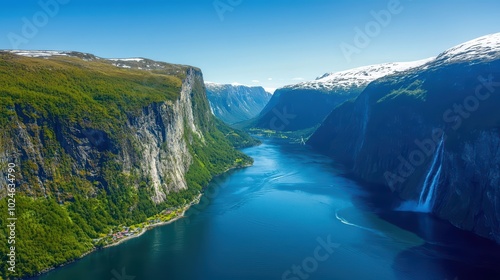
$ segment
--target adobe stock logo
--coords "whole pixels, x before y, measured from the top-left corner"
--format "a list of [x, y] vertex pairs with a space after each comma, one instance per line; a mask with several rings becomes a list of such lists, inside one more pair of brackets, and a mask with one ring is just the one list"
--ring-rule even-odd
[[331, 235], [328, 235], [326, 240], [320, 237], [316, 239], [318, 246], [314, 250], [311, 256], [305, 257], [299, 265], [293, 264], [290, 269], [285, 271], [282, 275], [282, 280], [300, 280], [309, 279], [312, 274], [319, 268], [319, 264], [324, 262], [328, 260], [333, 253], [334, 255], [335, 249], [340, 248], [340, 244], [331, 242]]
[[277, 131], [284, 131], [286, 128], [291, 122], [293, 120], [297, 117], [297, 115], [288, 113], [288, 109], [286, 105], [285, 107], [282, 108], [282, 111], [278, 110], [277, 108], [273, 108], [272, 112], [274, 115], [270, 122], [270, 129]]
[[121, 271], [121, 273], [114, 269], [111, 272], [114, 277], [110, 279], [113, 280], [133, 280], [137, 277], [129, 275], [126, 272], [125, 267], [123, 267]]
[[68, 4], [71, 0], [41, 0], [37, 2], [41, 9], [33, 14], [31, 18], [23, 17], [21, 18], [22, 24], [21, 29], [19, 33], [10, 32], [7, 36], [10, 43], [13, 49], [18, 49], [22, 44], [26, 44], [37, 35], [40, 29], [44, 27], [49, 23], [50, 19], [58, 15], [60, 11], [60, 5], [64, 5]]
[[243, 3], [243, 0], [215, 0], [213, 3], [214, 8], [221, 22], [225, 20], [224, 15], [227, 12], [233, 12], [235, 8]]

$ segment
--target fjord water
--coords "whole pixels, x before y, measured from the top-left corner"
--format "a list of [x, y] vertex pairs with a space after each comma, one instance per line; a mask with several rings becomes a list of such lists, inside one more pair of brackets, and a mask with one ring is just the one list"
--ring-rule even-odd
[[363, 186], [342, 175], [341, 169], [329, 159], [315, 153], [305, 146], [289, 144], [285, 141], [264, 139], [264, 144], [243, 150], [256, 160], [252, 167], [233, 171], [215, 180], [199, 206], [191, 208], [186, 214], [187, 218], [149, 231], [140, 237], [128, 241], [120, 245], [95, 252], [74, 263], [42, 275], [39, 279], [48, 280], [88, 279], [97, 280], [132, 280], [153, 279], [192, 280], [328, 279], [499, 279], [500, 248], [492, 243], [459, 230], [426, 214], [393, 211], [389, 193], [369, 192], [370, 186]]

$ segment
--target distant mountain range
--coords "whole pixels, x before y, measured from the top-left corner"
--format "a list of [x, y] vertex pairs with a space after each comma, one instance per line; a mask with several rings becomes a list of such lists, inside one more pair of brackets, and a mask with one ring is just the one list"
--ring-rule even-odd
[[248, 120], [257, 116], [270, 100], [272, 95], [264, 90], [262, 87], [252, 87], [240, 85], [220, 84], [207, 82], [205, 83], [207, 95], [213, 114], [218, 118], [228, 124], [232, 124]]
[[325, 74], [313, 81], [286, 86], [277, 90], [270, 101], [259, 116], [246, 124], [247, 127], [253, 127], [283, 131], [294, 131], [307, 129], [319, 125], [325, 118], [335, 107], [344, 102], [359, 95], [366, 87], [371, 82], [379, 78], [396, 73], [402, 72], [409, 69], [425, 64], [430, 59], [412, 62], [396, 63], [389, 63], [367, 66], [341, 72]]

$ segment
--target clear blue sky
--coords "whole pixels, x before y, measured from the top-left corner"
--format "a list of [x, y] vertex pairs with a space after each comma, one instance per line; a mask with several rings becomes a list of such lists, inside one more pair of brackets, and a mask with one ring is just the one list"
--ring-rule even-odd
[[[2, 0], [2, 8], [0, 12], [0, 49], [10, 49], [17, 47], [11, 43], [12, 34], [22, 36], [23, 18], [40, 26], [37, 32], [25, 33], [30, 36], [16, 46], [22, 49], [77, 50], [108, 58], [121, 57], [145, 57], [168, 62], [193, 65], [202, 68], [206, 80], [223, 83], [237, 83], [273, 88], [315, 78], [326, 72], [333, 72], [370, 64], [395, 61], [410, 61], [434, 56], [446, 49], [462, 42], [487, 34], [500, 32], [500, 1], [496, 0], [426, 0], [333, 0], [329, 1], [301, 0], [266, 1], [262, 0], [141, 0], [51, 0], [68, 3], [59, 5], [59, 10], [45, 18], [38, 0]], [[391, 12], [391, 20], [378, 29], [372, 25], [372, 36], [369, 43], [364, 45], [347, 60], [341, 49], [342, 42], [354, 46], [355, 28], [365, 29], [374, 18], [371, 11], [386, 10], [390, 2], [399, 2], [397, 13]], [[218, 2], [219, 12], [213, 6]]]

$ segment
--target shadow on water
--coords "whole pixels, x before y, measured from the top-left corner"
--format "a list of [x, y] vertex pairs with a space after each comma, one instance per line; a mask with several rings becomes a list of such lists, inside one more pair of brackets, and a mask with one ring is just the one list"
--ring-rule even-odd
[[[310, 163], [311, 159], [316, 162], [325, 163], [333, 167], [332, 171], [350, 181], [356, 182], [349, 191], [352, 202], [357, 208], [368, 213], [373, 213], [380, 218], [406, 231], [412, 232], [423, 240], [423, 244], [412, 247], [401, 252], [397, 255], [393, 262], [392, 268], [397, 279], [434, 279], [438, 280], [489, 279], [500, 280], [500, 245], [490, 240], [478, 236], [470, 232], [459, 229], [448, 222], [425, 213], [397, 211], [393, 210], [401, 204], [401, 200], [385, 186], [367, 184], [360, 181], [347, 172], [342, 172], [346, 168], [334, 161], [328, 162], [328, 158], [318, 154], [318, 158], [314, 156], [314, 150], [307, 146], [293, 145], [280, 145], [279, 149], [286, 154], [292, 154], [298, 156], [305, 151], [310, 151], [305, 159]], [[320, 188], [302, 188], [302, 191], [317, 193], [329, 192]], [[368, 227], [380, 232], [386, 230], [380, 224], [372, 223]]]
[[[382, 219], [402, 229], [413, 233], [423, 239], [425, 243], [406, 250], [399, 253], [393, 263], [393, 269], [398, 279], [434, 279], [439, 280], [490, 279], [500, 280], [500, 245], [491, 240], [480, 237], [470, 232], [462, 230], [445, 221], [426, 213], [398, 211], [393, 210], [402, 202], [384, 186], [375, 186], [358, 181], [358, 184], [368, 191], [360, 195], [353, 194], [352, 201], [356, 206], [366, 211], [374, 213]], [[351, 175], [346, 175], [349, 179], [354, 180]], [[434, 275], [428, 275], [431, 270]]]

